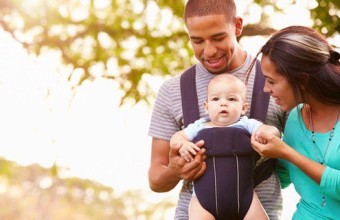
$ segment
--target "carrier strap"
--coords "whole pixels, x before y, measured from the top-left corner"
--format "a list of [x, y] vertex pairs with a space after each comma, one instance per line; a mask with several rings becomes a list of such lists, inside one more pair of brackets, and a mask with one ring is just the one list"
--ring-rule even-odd
[[252, 103], [250, 113], [250, 118], [253, 118], [259, 120], [263, 122], [265, 121], [268, 109], [269, 101], [270, 96], [269, 93], [265, 93], [263, 90], [265, 82], [265, 78], [263, 75], [260, 63], [257, 59], [256, 64], [256, 68], [254, 85], [252, 97]]
[[196, 79], [196, 65], [194, 65], [188, 69], [181, 75], [180, 84], [182, 102], [183, 118], [183, 122], [185, 127], [199, 119], [199, 110], [197, 93], [196, 84], [195, 77]]

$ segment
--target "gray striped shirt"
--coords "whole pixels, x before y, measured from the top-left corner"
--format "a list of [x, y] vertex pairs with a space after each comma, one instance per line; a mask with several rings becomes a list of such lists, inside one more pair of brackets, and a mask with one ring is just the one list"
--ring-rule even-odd
[[[180, 88], [180, 75], [178, 75], [164, 82], [159, 91], [156, 99], [152, 115], [149, 131], [149, 135], [154, 138], [169, 141], [172, 135], [183, 128], [183, 118]], [[282, 208], [282, 200], [279, 180], [276, 174], [273, 174], [270, 178], [258, 185], [255, 190], [262, 204], [271, 220], [279, 219]], [[198, 63], [196, 66], [196, 81], [197, 93], [199, 105], [200, 117], [205, 117], [206, 115], [204, 111], [203, 104], [207, 96], [207, 86], [209, 81], [215, 75], [210, 73], [204, 68], [202, 64]], [[183, 186], [180, 194], [175, 216], [175, 219], [188, 219], [188, 206], [191, 196], [192, 184], [185, 181], [183, 181]], [[275, 126], [282, 130], [282, 122], [283, 115], [279, 108], [274, 102], [274, 101], [271, 97], [270, 100], [266, 120], [264, 123]], [[252, 60], [252, 56], [248, 55], [243, 65], [232, 71], [228, 72], [244, 81], [246, 72]], [[254, 67], [248, 81], [247, 90], [247, 101], [250, 106], [246, 114], [248, 117], [251, 107], [251, 100], [253, 89], [253, 85], [255, 77], [255, 69]], [[260, 159], [257, 164], [262, 163], [263, 159]]]

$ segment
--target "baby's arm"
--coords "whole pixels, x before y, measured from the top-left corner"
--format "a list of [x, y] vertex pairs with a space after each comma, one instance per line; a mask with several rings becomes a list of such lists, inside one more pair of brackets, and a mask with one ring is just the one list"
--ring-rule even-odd
[[170, 147], [180, 144], [181, 146], [179, 150], [179, 154], [188, 162], [193, 160], [193, 156], [197, 154], [195, 153], [201, 149], [189, 140], [189, 139], [183, 131], [177, 131], [172, 137], [170, 141]]
[[276, 127], [268, 125], [262, 124], [263, 125], [259, 126], [255, 132], [255, 140], [262, 144], [266, 144], [268, 142], [264, 139], [259, 137], [257, 134], [262, 133], [260, 132], [264, 131], [268, 132], [280, 138], [281, 137], [281, 133], [280, 132]]

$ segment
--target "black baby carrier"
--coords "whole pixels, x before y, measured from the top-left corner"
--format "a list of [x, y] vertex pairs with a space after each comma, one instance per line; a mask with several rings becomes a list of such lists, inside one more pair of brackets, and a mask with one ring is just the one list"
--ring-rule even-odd
[[[234, 220], [243, 219], [248, 210], [252, 200], [254, 187], [271, 176], [275, 165], [275, 159], [269, 159], [262, 163], [254, 169], [255, 163], [260, 157], [252, 148], [250, 142], [250, 133], [244, 129], [229, 127], [215, 127], [201, 130], [193, 141], [204, 140], [207, 158], [206, 160], [207, 168], [205, 172], [199, 179], [194, 182], [194, 187], [196, 195], [202, 207], [214, 215], [216, 220]], [[183, 115], [184, 125], [185, 127], [199, 118], [199, 111], [195, 78], [195, 64], [181, 75], [181, 88]], [[256, 72], [250, 113], [250, 117], [261, 121], [265, 121], [269, 102], [269, 94], [263, 92], [263, 88], [265, 80], [260, 68], [259, 60], [256, 63]]]

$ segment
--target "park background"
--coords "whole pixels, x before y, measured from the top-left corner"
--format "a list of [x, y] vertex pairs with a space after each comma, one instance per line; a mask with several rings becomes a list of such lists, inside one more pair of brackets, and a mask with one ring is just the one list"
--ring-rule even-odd
[[[152, 108], [158, 88], [164, 80], [179, 73], [196, 61], [191, 50], [182, 19], [185, 1], [119, 0], [0, 0], [0, 219], [21, 220], [77, 219], [82, 220], [117, 219], [146, 220], [172, 219], [179, 190], [179, 186], [169, 193], [153, 193], [148, 186], [147, 173], [150, 160], [151, 139], [147, 134]], [[330, 43], [339, 49], [340, 45], [339, 29], [340, 1], [290, 0], [238, 0], [238, 12], [244, 19], [244, 30], [239, 42], [250, 54], [255, 54], [272, 31], [291, 25], [303, 25], [316, 28], [328, 37]], [[283, 190], [284, 202], [283, 219], [290, 219], [298, 199], [293, 187]]]

